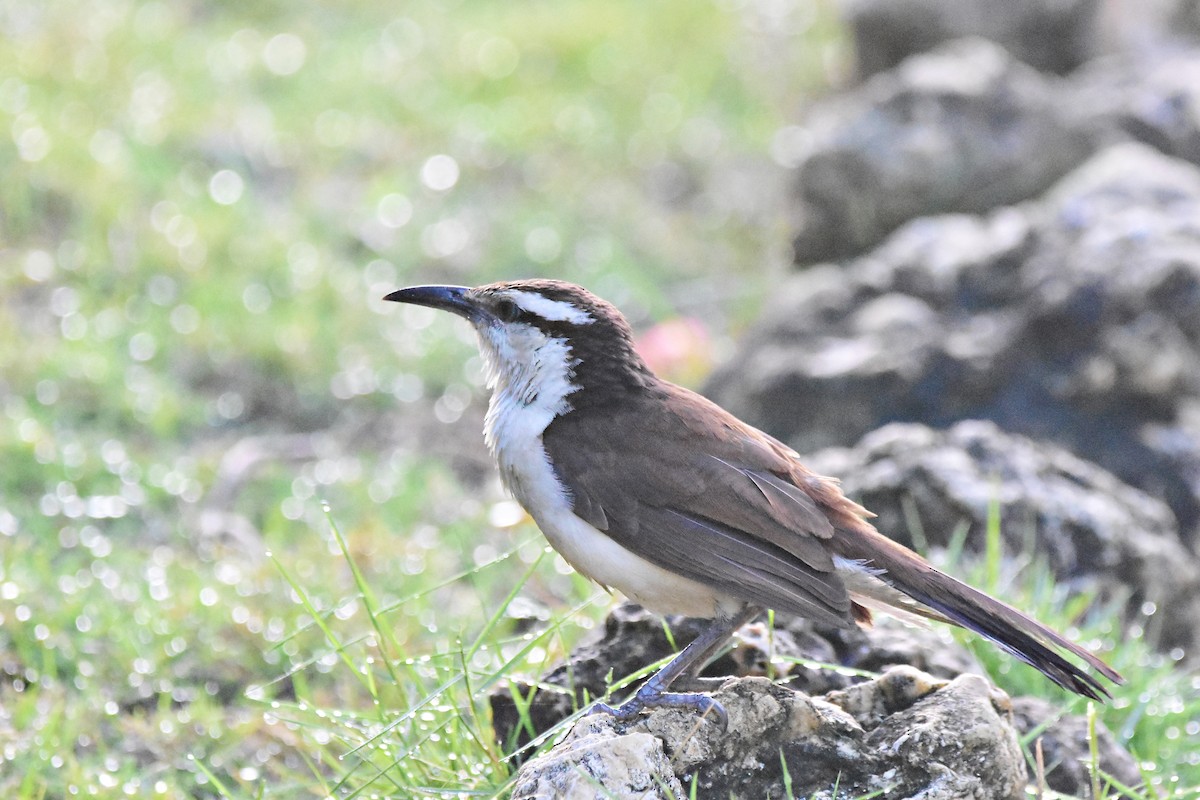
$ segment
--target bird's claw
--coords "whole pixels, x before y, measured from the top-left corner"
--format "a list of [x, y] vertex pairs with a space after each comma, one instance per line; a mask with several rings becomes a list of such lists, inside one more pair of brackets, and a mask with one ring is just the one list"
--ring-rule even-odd
[[719, 702], [704, 694], [686, 693], [646, 692], [645, 688], [630, 699], [616, 707], [600, 702], [594, 703], [588, 714], [604, 713], [623, 721], [627, 721], [639, 715], [643, 709], [656, 707], [683, 708], [693, 709], [716, 725], [723, 733], [728, 727], [728, 714]]

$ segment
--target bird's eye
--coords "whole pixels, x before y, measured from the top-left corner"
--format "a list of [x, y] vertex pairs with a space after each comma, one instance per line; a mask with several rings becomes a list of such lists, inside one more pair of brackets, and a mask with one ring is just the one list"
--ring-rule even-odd
[[521, 309], [513, 300], [506, 298], [500, 298], [495, 305], [494, 312], [497, 318], [505, 322], [514, 322], [518, 320], [521, 315]]

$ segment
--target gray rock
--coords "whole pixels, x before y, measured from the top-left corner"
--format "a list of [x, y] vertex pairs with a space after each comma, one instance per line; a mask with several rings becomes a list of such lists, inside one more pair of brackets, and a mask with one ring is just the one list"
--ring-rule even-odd
[[[947, 683], [910, 668], [899, 668], [848, 691], [817, 698], [778, 686], [758, 677], [727, 682], [716, 695], [730, 715], [729, 731], [722, 732], [686, 711], [658, 709], [629, 724], [598, 716], [583, 718], [550, 753], [528, 761], [517, 775], [515, 797], [663, 797], [646, 782], [657, 777], [662, 786], [693, 786], [702, 797], [847, 797], [886, 789], [890, 798], [1020, 798], [1025, 784], [1025, 763], [1013, 728], [1008, 698], [977, 676], [964, 676]], [[612, 786], [597, 779], [601, 776], [616, 776]], [[675, 774], [663, 773], [665, 762]]]
[[949, 679], [965, 674], [985, 675], [985, 670], [967, 649], [956, 642], [947, 626], [931, 624], [927, 627], [915, 627], [886, 616], [879, 616], [871, 629], [852, 631], [849, 636], [852, 641], [860, 637], [865, 641], [844, 655], [843, 661], [856, 669], [872, 672], [882, 672], [896, 666], [909, 665], [936, 677]]
[[662, 741], [648, 733], [638, 731], [614, 736], [611, 725], [605, 725], [597, 717], [584, 720], [574, 728], [565, 740], [548, 753], [528, 762], [517, 775], [512, 794], [513, 800], [658, 800], [673, 800], [687, 796], [664, 751]]
[[1097, 60], [1072, 77], [1069, 110], [1077, 119], [1077, 125], [1086, 130], [1098, 146], [1124, 140], [1140, 141], [1166, 154], [1200, 164], [1200, 49], [1193, 47], [1121, 54]]
[[982, 211], [1035, 196], [1087, 156], [1087, 142], [1080, 131], [1071, 126], [1061, 106], [1061, 91], [1057, 83], [1015, 60], [999, 46], [982, 39], [964, 39], [946, 43], [930, 53], [914, 56], [856, 89], [818, 105], [804, 121], [812, 140], [812, 150], [797, 168], [795, 176], [798, 229], [793, 242], [795, 262], [805, 264], [864, 251], [906, 221], [920, 216], [949, 211]]
[[1100, 11], [1099, 25], [1100, 47], [1106, 52], [1129, 52], [1142, 54], [1177, 44], [1181, 41], [1200, 37], [1200, 3], [1195, 0], [1105, 0]]
[[1187, 36], [1194, 38], [1200, 37], [1200, 0], [1174, 0], [1167, 4], [1174, 10], [1170, 18], [1172, 29], [1180, 35]]
[[970, 35], [980, 36], [1001, 44], [1019, 60], [1039, 70], [1063, 74], [1071, 71], [1096, 54], [1097, 48], [1099, 0], [1009, 0], [997, 3], [986, 0], [842, 0], [842, 13], [852, 29], [859, 73], [865, 76], [893, 67], [907, 57], [927, 50], [944, 41]]
[[1121, 589], [1130, 592], [1130, 617], [1140, 621], [1140, 609], [1147, 601], [1164, 609], [1156, 622], [1160, 647], [1194, 647], [1200, 634], [1200, 563], [1179, 541], [1173, 517], [1165, 504], [1121, 482], [1108, 472], [1053, 445], [1005, 433], [988, 421], [963, 421], [942, 432], [917, 424], [891, 424], [869, 434], [855, 448], [826, 450], [813, 454], [807, 462], [819, 472], [841, 476], [846, 491], [880, 516], [873, 522], [893, 538], [911, 544], [910, 519], [916, 516], [927, 544], [944, 547], [963, 522], [969, 525], [965, 542], [967, 549], [981, 550], [991, 503], [997, 503], [1008, 552], [1037, 552], [1061, 579], [1105, 592]]
[[906, 224], [868, 255], [837, 265], [806, 270], [781, 283], [763, 317], [727, 366], [713, 376], [706, 393], [741, 417], [787, 441], [802, 452], [851, 442], [888, 421], [917, 421], [941, 427], [961, 419], [986, 418], [1011, 431], [1055, 441], [1168, 502], [1188, 538], [1200, 521], [1200, 318], [1200, 168], [1137, 144], [1124, 143], [1103, 150], [1058, 183], [1041, 201], [977, 216], [958, 215], [918, 219]]
[[[1082, 715], [1063, 714], [1062, 710], [1039, 698], [1022, 697], [1012, 699], [1015, 725], [1022, 736], [1033, 734], [1041, 740], [1045, 770], [1045, 785], [1057, 792], [1077, 797], [1091, 798], [1091, 781], [1089, 765], [1092, 761], [1087, 717]], [[1137, 761], [1119, 745], [1113, 735], [1102, 722], [1096, 721], [1097, 760], [1100, 770], [1128, 787], [1137, 788], [1142, 784], [1142, 776]], [[1034, 782], [1037, 777], [1031, 773], [1029, 781]]]
[[[909, 665], [946, 679], [970, 672], [983, 675], [984, 670], [966, 649], [955, 643], [944, 626], [915, 628], [882, 616], [871, 629], [826, 628], [799, 617], [777, 613], [773, 630], [763, 620], [743, 627], [731, 651], [710, 663], [701, 677], [718, 681], [730, 676], [770, 676], [791, 689], [814, 695], [845, 688], [864, 680], [862, 672], [880, 672], [898, 665]], [[667, 618], [675, 647], [667, 637], [663, 619], [629, 602], [611, 611], [598, 637], [574, 650], [567, 663], [556, 666], [538, 681], [541, 691], [532, 692], [533, 686], [518, 686], [532, 730], [524, 726], [511, 686], [498, 689], [490, 698], [496, 739], [515, 750], [568, 717], [572, 712], [608, 692], [608, 684], [673, 654], [697, 636], [708, 622], [676, 616]]]

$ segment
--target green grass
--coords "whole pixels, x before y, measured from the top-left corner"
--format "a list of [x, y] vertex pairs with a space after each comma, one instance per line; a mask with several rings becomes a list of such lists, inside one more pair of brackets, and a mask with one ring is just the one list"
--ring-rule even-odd
[[[490, 793], [508, 781], [509, 765], [488, 733], [484, 695], [507, 675], [535, 676], [602, 614], [593, 589], [560, 568], [530, 526], [492, 525], [489, 515], [512, 516], [486, 470], [479, 432], [480, 367], [464, 327], [379, 301], [381, 294], [409, 282], [470, 282], [550, 274], [586, 283], [626, 308], [640, 325], [675, 315], [699, 316], [718, 341], [751, 316], [786, 239], [785, 208], [769, 184], [746, 197], [729, 191], [727, 177], [767, 166], [771, 139], [836, 59], [840, 38], [824, 5], [774, 22], [748, 7], [708, 2], [480, 2], [208, 4], [103, 0], [88, 4], [18, 1], [0, 8], [0, 299], [0, 795], [7, 797], [417, 795], [453, 789]], [[555, 609], [528, 634], [501, 608], [517, 585], [522, 615]], [[320, 435], [307, 456], [279, 456], [312, 432]]]
[[[107, 0], [86, 4], [13, 2], [0, 9], [0, 163], [0, 561], [0, 795], [12, 798], [495, 795], [510, 781], [510, 756], [490, 738], [485, 695], [510, 677], [534, 678], [600, 618], [608, 599], [564, 568], [528, 523], [518, 523], [490, 477], [474, 421], [481, 395], [479, 365], [465, 328], [414, 309], [386, 308], [379, 296], [407, 282], [477, 282], [537, 273], [582, 281], [624, 307], [640, 326], [675, 315], [697, 316], [719, 343], [753, 314], [787, 239], [786, 208], [773, 185], [756, 185], [773, 137], [840, 58], [841, 39], [825, 3], [774, 20], [751, 4], [690, 2], [478, 2], [201, 4]], [[1169, 663], [1158, 663], [1105, 718], [1154, 768], [1159, 784], [1200, 782], [1186, 752], [1188, 697]], [[1152, 656], [1136, 641], [1114, 656], [1118, 666]], [[755, 184], [755, 191], [731, 191], [730, 174]]]
[[[1164, 654], [1153, 648], [1153, 639], [1144, 633], [1154, 623], [1150, 617], [1124, 623], [1127, 598], [1120, 593], [1103, 603], [1095, 593], [1068, 594], [1042, 558], [1023, 553], [1005, 558], [999, 508], [990, 509], [984, 536], [984, 557], [962, 575], [969, 583], [1009, 602], [1097, 653], [1128, 680], [1125, 685], [1112, 688], [1112, 700], [1099, 705], [1051, 684], [1041, 674], [978, 637], [961, 631], [956, 634], [999, 686], [1012, 695], [1030, 695], [1051, 698], [1065, 713], [1087, 715], [1091, 723], [1101, 720], [1140, 763], [1146, 785], [1138, 790], [1112, 783], [1099, 769], [1093, 772], [1093, 796], [1132, 798], [1138, 800], [1157, 798], [1191, 798], [1200, 796], [1200, 751], [1195, 744], [1200, 728], [1200, 671], [1181, 665], [1182, 652]], [[965, 527], [942, 558], [954, 572], [961, 572], [963, 545], [966, 532]], [[1027, 736], [1022, 743], [1032, 765], [1036, 737]], [[1095, 759], [1095, 738], [1091, 742]]]

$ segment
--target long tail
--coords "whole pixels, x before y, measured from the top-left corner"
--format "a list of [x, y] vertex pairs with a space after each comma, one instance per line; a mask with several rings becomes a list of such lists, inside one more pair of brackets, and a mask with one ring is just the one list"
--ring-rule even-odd
[[[934, 619], [946, 619], [981, 635], [1039, 671], [1056, 684], [1086, 697], [1099, 700], [1110, 696], [1109, 691], [1098, 679], [1065, 657], [1064, 651], [1084, 661], [1107, 679], [1117, 684], [1124, 683], [1124, 678], [1095, 655], [1025, 614], [939, 571], [915, 553], [892, 541], [865, 523], [852, 530], [838, 529], [839, 549], [844, 555], [862, 561], [880, 581], [912, 598], [935, 613], [924, 615]], [[916, 609], [906, 604], [899, 609], [910, 614]], [[896, 606], [883, 596], [875, 595], [882, 602]]]

